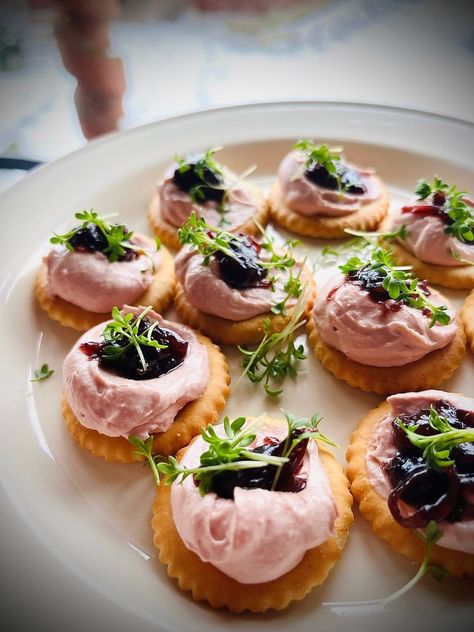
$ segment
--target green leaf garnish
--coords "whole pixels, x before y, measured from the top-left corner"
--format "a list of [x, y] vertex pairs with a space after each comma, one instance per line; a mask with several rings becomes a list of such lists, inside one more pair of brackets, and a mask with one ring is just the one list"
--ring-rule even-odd
[[466, 191], [458, 190], [455, 184], [451, 186], [436, 176], [430, 185], [426, 180], [420, 180], [417, 185], [415, 192], [419, 199], [424, 200], [431, 195], [438, 194], [442, 194], [445, 198], [444, 209], [450, 221], [446, 226], [444, 230], [447, 234], [451, 234], [460, 241], [466, 243], [471, 244], [474, 240], [474, 207], [468, 204], [465, 199], [467, 195]]
[[346, 602], [336, 603], [326, 602], [322, 604], [329, 607], [340, 614], [365, 614], [369, 611], [374, 610], [382, 610], [389, 604], [397, 600], [411, 590], [423, 577], [426, 573], [430, 572], [437, 581], [441, 581], [447, 574], [446, 569], [439, 565], [430, 564], [433, 548], [443, 534], [435, 521], [430, 521], [427, 525], [424, 531], [414, 531], [423, 541], [425, 545], [425, 551], [423, 560], [415, 576], [406, 584], [398, 590], [385, 598], [365, 601]]
[[128, 438], [129, 441], [135, 448], [134, 454], [145, 458], [145, 463], [150, 466], [156, 485], [159, 485], [160, 481], [160, 477], [157, 465], [157, 461], [161, 459], [161, 457], [157, 457], [152, 454], [153, 442], [153, 436], [150, 435], [146, 440], [141, 440], [137, 435], [133, 435]]
[[317, 163], [336, 179], [339, 192], [343, 192], [345, 188], [343, 185], [337, 169], [337, 163], [342, 160], [342, 147], [330, 147], [325, 144], [317, 145], [311, 141], [306, 139], [301, 139], [292, 148], [302, 151], [306, 154], [306, 168], [311, 169]]
[[[85, 228], [90, 225], [95, 225], [100, 231], [107, 241], [107, 245], [103, 252], [107, 257], [110, 262], [116, 262], [121, 256], [125, 255], [127, 250], [132, 250], [140, 254], [149, 255], [149, 253], [142, 248], [136, 246], [131, 242], [134, 232], [126, 230], [125, 226], [117, 224], [110, 224], [105, 217], [100, 217], [95, 211], [89, 210], [85, 210], [80, 212], [75, 213], [75, 218], [82, 222], [80, 225], [75, 227], [66, 233], [61, 235], [56, 234], [49, 240], [52, 244], [64, 246], [70, 251], [74, 251], [71, 240], [80, 229]], [[161, 247], [161, 242], [156, 239], [157, 251]]]
[[237, 347], [244, 356], [241, 365], [245, 369], [237, 382], [237, 386], [244, 376], [254, 383], [263, 382], [264, 390], [269, 397], [277, 397], [283, 392], [282, 388], [275, 388], [274, 382], [281, 382], [288, 376], [295, 380], [298, 370], [298, 363], [307, 358], [303, 345], [295, 345], [295, 332], [307, 321], [303, 316], [305, 309], [306, 299], [304, 290], [299, 297], [289, 321], [281, 332], [271, 332], [271, 322], [268, 318], [264, 322], [264, 337], [255, 350], [249, 350], [247, 346]]
[[399, 239], [406, 240], [409, 234], [407, 227], [403, 225], [396, 231], [374, 232], [359, 231], [351, 229], [345, 229], [346, 233], [354, 236], [366, 238], [368, 241], [372, 241], [372, 239], [381, 239], [390, 240]]
[[[173, 457], [169, 457], [167, 462], [158, 464], [159, 473], [166, 476], [166, 483], [171, 484], [180, 478], [180, 483], [192, 474], [199, 483], [199, 491], [202, 496], [212, 488], [212, 479], [217, 473], [229, 470], [237, 470], [250, 469], [272, 465], [277, 466], [272, 487], [273, 490], [276, 486], [281, 469], [288, 460], [293, 449], [304, 439], [322, 440], [331, 445], [335, 445], [317, 429], [321, 418], [316, 414], [309, 421], [305, 418], [297, 419], [285, 412], [285, 416], [288, 427], [288, 433], [282, 456], [274, 456], [247, 450], [248, 446], [253, 443], [256, 437], [255, 428], [259, 422], [258, 418], [246, 425], [246, 417], [240, 417], [231, 422], [227, 416], [224, 420], [225, 437], [219, 437], [212, 425], [201, 431], [201, 435], [205, 442], [209, 444], [209, 449], [200, 456], [200, 467], [190, 468], [183, 466]], [[292, 430], [303, 429], [307, 430], [290, 440]]]
[[54, 369], [50, 369], [48, 364], [44, 363], [39, 370], [34, 370], [34, 377], [29, 381], [34, 382], [38, 382], [43, 381], [47, 379], [53, 375], [54, 371]]
[[[230, 223], [226, 218], [227, 211], [226, 206], [232, 195], [232, 191], [237, 183], [249, 175], [256, 169], [256, 165], [252, 165], [239, 175], [231, 183], [224, 180], [225, 174], [223, 169], [216, 161], [214, 157], [215, 153], [223, 148], [215, 147], [209, 149], [201, 156], [197, 160], [192, 162], [193, 167], [198, 177], [203, 183], [194, 186], [188, 192], [191, 199], [194, 204], [203, 204], [206, 200], [205, 189], [213, 189], [222, 191], [222, 199], [217, 205], [217, 209], [221, 216], [218, 227], [222, 227]], [[178, 166], [178, 171], [185, 174], [191, 167], [184, 157], [177, 155], [173, 158]], [[210, 182], [206, 179], [208, 170], [217, 175], [222, 182], [218, 184]]]
[[383, 280], [382, 285], [391, 299], [402, 301], [412, 308], [425, 311], [430, 317], [430, 328], [437, 324], [446, 325], [450, 322], [450, 317], [447, 312], [448, 308], [446, 305], [437, 306], [430, 302], [419, 284], [419, 280], [411, 274], [409, 266], [396, 266], [391, 252], [380, 247], [376, 247], [372, 252], [368, 260], [362, 261], [357, 257], [352, 257], [343, 265], [339, 266], [340, 270], [350, 277], [364, 268], [368, 268], [373, 271], [378, 273]]
[[452, 426], [449, 422], [447, 418], [440, 416], [434, 407], [431, 405], [428, 419], [430, 427], [439, 432], [434, 435], [427, 436], [417, 433], [417, 426], [407, 425], [403, 423], [399, 418], [395, 420], [399, 427], [406, 433], [407, 437], [411, 444], [423, 451], [423, 457], [429, 466], [437, 470], [441, 470], [453, 465], [454, 461], [450, 459], [450, 453], [452, 448], [464, 442], [474, 442], [474, 429], [470, 428], [464, 429], [459, 429]]
[[124, 353], [134, 346], [138, 355], [144, 371], [148, 368], [141, 346], [153, 347], [157, 349], [165, 349], [168, 345], [162, 345], [152, 338], [153, 331], [158, 325], [158, 320], [151, 323], [146, 323], [146, 327], [143, 333], [139, 333], [140, 324], [148, 313], [151, 311], [152, 307], [148, 306], [137, 316], [132, 313], [122, 314], [118, 308], [114, 307], [112, 311], [112, 321], [107, 323], [102, 334], [104, 341], [110, 343], [104, 347], [103, 351], [109, 358], [114, 359], [118, 358]]

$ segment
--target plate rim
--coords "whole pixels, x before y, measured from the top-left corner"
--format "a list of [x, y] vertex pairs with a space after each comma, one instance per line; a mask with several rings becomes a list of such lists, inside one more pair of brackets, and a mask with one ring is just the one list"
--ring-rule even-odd
[[345, 107], [397, 114], [417, 116], [424, 119], [428, 118], [434, 121], [449, 123], [474, 133], [474, 122], [434, 111], [404, 106], [393, 105], [381, 102], [357, 100], [315, 99], [295, 99], [280, 100], [258, 100], [244, 103], [238, 102], [210, 107], [195, 108], [128, 128], [116, 130], [86, 141], [86, 144], [71, 151], [47, 163], [43, 163], [31, 170], [27, 177], [13, 184], [0, 193], [0, 202], [4, 200], [12, 191], [16, 192], [26, 181], [30, 182], [38, 176], [56, 165], [65, 163], [75, 157], [82, 152], [86, 152], [101, 145], [106, 145], [127, 137], [142, 133], [149, 128], [153, 128], [186, 119], [233, 111], [241, 111], [257, 109], [264, 107], [273, 109], [298, 106], [305, 107], [333, 106], [337, 108]]

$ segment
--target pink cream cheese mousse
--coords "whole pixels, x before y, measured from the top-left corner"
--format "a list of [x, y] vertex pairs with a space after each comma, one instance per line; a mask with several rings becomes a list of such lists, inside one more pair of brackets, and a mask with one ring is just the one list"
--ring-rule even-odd
[[[442, 218], [432, 215], [421, 215], [410, 212], [404, 212], [400, 209], [391, 216], [391, 223], [390, 230], [397, 231], [404, 225], [408, 231], [407, 239], [397, 239], [398, 243], [414, 255], [417, 259], [426, 263], [443, 266], [464, 266], [474, 263], [474, 244], [465, 243], [445, 232], [446, 225]], [[409, 205], [416, 205], [418, 201], [414, 201]], [[454, 258], [452, 252], [458, 258]]]
[[[100, 368], [96, 359], [90, 358], [80, 350], [81, 344], [88, 342], [99, 342], [106, 322], [96, 326], [81, 336], [65, 359], [63, 367], [63, 380], [66, 396], [70, 406], [81, 425], [111, 437], [128, 437], [135, 434], [144, 439], [153, 433], [166, 431], [171, 425], [178, 412], [189, 402], [198, 398], [203, 392], [207, 384], [209, 375], [208, 356], [206, 349], [199, 341], [193, 330], [183, 325], [165, 320], [154, 311], [149, 311], [146, 318], [152, 321], [157, 320], [160, 327], [170, 330], [188, 342], [187, 352], [183, 362], [169, 373], [147, 380], [135, 380], [122, 377], [112, 372]], [[141, 313], [142, 308], [125, 307], [122, 313]]]
[[[382, 498], [388, 498], [392, 488], [390, 483], [382, 468], [389, 461], [396, 455], [397, 449], [394, 443], [391, 425], [393, 420], [400, 416], [413, 414], [423, 409], [429, 409], [430, 405], [445, 400], [457, 408], [474, 412], [474, 399], [433, 389], [421, 392], [411, 392], [389, 396], [387, 401], [390, 405], [390, 413], [375, 426], [369, 445], [366, 457], [366, 466], [369, 483]], [[438, 526], [443, 533], [437, 545], [447, 548], [474, 554], [474, 520], [464, 520], [456, 522], [440, 522]], [[474, 497], [470, 497], [469, 502], [474, 505]]]
[[223, 169], [225, 181], [225, 186], [228, 191], [228, 198], [224, 205], [224, 215], [219, 209], [219, 203], [213, 200], [202, 203], [193, 202], [189, 194], [178, 187], [173, 181], [173, 173], [178, 165], [174, 165], [166, 172], [164, 180], [158, 184], [158, 194], [160, 202], [160, 209], [163, 219], [174, 227], [179, 228], [186, 222], [193, 211], [200, 217], [204, 218], [209, 225], [219, 227], [223, 217], [225, 218], [225, 230], [233, 230], [241, 226], [254, 216], [257, 209], [262, 203], [262, 197], [258, 189], [251, 183], [239, 181], [237, 175], [228, 169]]
[[358, 172], [367, 190], [362, 194], [354, 194], [323, 188], [312, 182], [304, 176], [306, 156], [302, 151], [295, 150], [288, 153], [281, 162], [278, 171], [278, 181], [280, 185], [284, 202], [289, 209], [300, 215], [309, 217], [316, 216], [336, 217], [348, 215], [375, 201], [383, 195], [374, 170], [350, 164], [347, 165]]
[[[338, 273], [325, 283], [318, 294], [313, 311], [313, 318], [319, 334], [325, 343], [341, 351], [350, 359], [365, 365], [380, 367], [389, 367], [400, 366], [416, 361], [432, 351], [445, 347], [455, 337], [458, 325], [455, 310], [447, 309], [451, 319], [448, 325], [437, 324], [430, 328], [430, 318], [421, 311], [403, 304], [396, 310], [389, 309], [391, 301], [377, 303], [367, 291], [348, 281], [344, 275]], [[431, 288], [430, 301], [436, 305], [447, 304], [446, 298]]]
[[[171, 507], [176, 528], [186, 547], [198, 555], [201, 560], [210, 563], [227, 575], [244, 584], [254, 584], [273, 580], [289, 571], [299, 563], [306, 551], [321, 544], [331, 536], [337, 513], [335, 502], [324, 470], [319, 459], [318, 448], [314, 441], [310, 441], [299, 476], [307, 477], [307, 486], [298, 493], [252, 489], [234, 488], [234, 499], [224, 499], [211, 492], [201, 495], [191, 476], [171, 487]], [[263, 443], [263, 439], [270, 435], [281, 440], [287, 435], [287, 424], [272, 420], [258, 426], [256, 439], [252, 447]], [[188, 467], [199, 467], [201, 453], [207, 450], [207, 444], [199, 436], [187, 449], [181, 463]], [[214, 428], [220, 436], [224, 436], [223, 426]]]
[[[184, 246], [180, 251], [175, 260], [175, 266], [176, 274], [183, 287], [189, 301], [197, 310], [232, 321], [242, 321], [264, 313], [270, 312], [272, 306], [286, 296], [283, 287], [288, 278], [288, 273], [278, 272], [278, 280], [273, 291], [268, 287], [258, 287], [243, 289], [232, 288], [220, 278], [218, 262], [213, 261], [207, 266], [202, 265], [203, 257], [188, 246]], [[295, 264], [295, 274], [301, 268], [300, 264]], [[289, 307], [295, 304], [294, 299], [287, 302]]]
[[[141, 255], [129, 261], [110, 262], [104, 253], [71, 251], [61, 247], [52, 249], [43, 260], [47, 268], [48, 290], [52, 297], [58, 297], [89, 312], [107, 314], [116, 306], [121, 307], [127, 303], [133, 303], [150, 286], [153, 276], [153, 269], [159, 268], [160, 258], [159, 252], [151, 251], [149, 255]], [[135, 234], [131, 240], [134, 246], [150, 250], [153, 241]]]

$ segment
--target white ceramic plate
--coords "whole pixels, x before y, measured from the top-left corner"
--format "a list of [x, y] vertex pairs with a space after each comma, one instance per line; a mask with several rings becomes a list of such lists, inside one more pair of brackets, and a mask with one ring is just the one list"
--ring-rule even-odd
[[[34, 173], [0, 197], [2, 228], [0, 259], [2, 272], [0, 345], [2, 361], [0, 463], [2, 527], [3, 613], [15, 613], [18, 630], [26, 623], [50, 629], [176, 630], [213, 632], [224, 627], [236, 630], [354, 630], [444, 629], [449, 626], [460, 631], [474, 613], [471, 590], [467, 582], [447, 580], [441, 587], [428, 577], [409, 595], [379, 614], [339, 616], [320, 603], [384, 597], [405, 583], [416, 569], [378, 540], [358, 514], [345, 554], [324, 585], [284, 612], [262, 616], [233, 616], [193, 602], [188, 595], [180, 592], [157, 560], [149, 524], [153, 490], [152, 477], [138, 465], [110, 465], [77, 448], [64, 429], [59, 410], [61, 361], [78, 335], [57, 325], [38, 309], [32, 297], [32, 279], [52, 232], [71, 224], [73, 211], [94, 207], [105, 213], [118, 212], [132, 229], [146, 230], [145, 211], [156, 180], [174, 154], [223, 144], [222, 160], [238, 170], [257, 162], [256, 181], [268, 186], [283, 155], [293, 140], [305, 136], [344, 144], [350, 160], [375, 167], [388, 184], [395, 203], [406, 197], [419, 177], [430, 177], [435, 173], [472, 191], [474, 127], [457, 121], [421, 113], [372, 106], [326, 103], [280, 103], [227, 108], [178, 117], [107, 137]], [[297, 382], [286, 386], [281, 402], [271, 403], [254, 387], [243, 383], [234, 392], [225, 411], [230, 415], [276, 411], [281, 406], [301, 416], [318, 411], [326, 418], [323, 429], [343, 447], [338, 454], [342, 462], [349, 435], [359, 418], [382, 398], [358, 391], [333, 378], [311, 357]], [[469, 355], [454, 378], [444, 384], [444, 389], [473, 395], [474, 360]], [[31, 371], [47, 361], [56, 371], [52, 378], [42, 384], [30, 384]], [[449, 291], [448, 295], [460, 306], [466, 293]], [[234, 379], [240, 372], [236, 355], [231, 352]], [[313, 253], [321, 245], [312, 242]]]

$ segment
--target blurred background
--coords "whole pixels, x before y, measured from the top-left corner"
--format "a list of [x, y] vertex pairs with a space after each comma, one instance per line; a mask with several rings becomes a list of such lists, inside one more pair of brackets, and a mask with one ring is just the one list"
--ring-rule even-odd
[[[466, 0], [261, 0], [28, 0], [0, 2], [0, 167], [29, 167], [31, 163], [14, 162], [23, 159], [49, 162], [81, 146], [99, 135], [197, 109], [247, 102], [294, 99], [359, 101], [422, 109], [474, 122], [474, 3]], [[0, 190], [25, 174], [24, 170], [1, 170]]]

